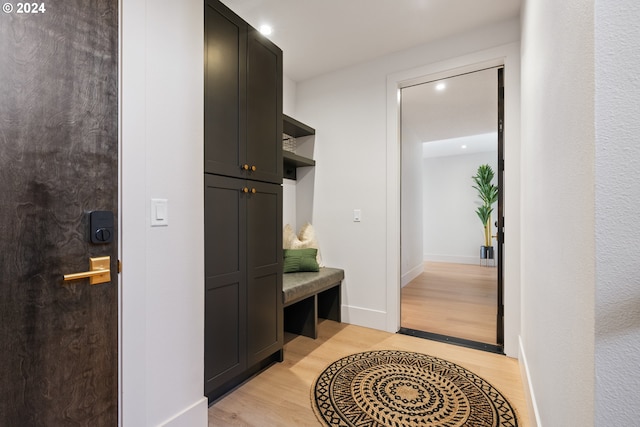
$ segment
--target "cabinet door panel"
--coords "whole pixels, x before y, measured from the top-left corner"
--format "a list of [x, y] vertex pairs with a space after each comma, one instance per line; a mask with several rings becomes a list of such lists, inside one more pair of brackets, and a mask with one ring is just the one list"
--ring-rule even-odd
[[259, 268], [277, 264], [282, 257], [282, 186], [249, 181], [248, 185], [251, 189], [255, 189], [256, 193], [249, 196], [247, 203], [247, 216], [249, 263], [249, 268]]
[[270, 272], [264, 276], [258, 277], [253, 277], [250, 282], [248, 303], [249, 307], [249, 323], [248, 336], [249, 364], [255, 363], [279, 350], [281, 337], [282, 333], [279, 328], [280, 316], [277, 315], [278, 299], [282, 300], [282, 293], [281, 289], [278, 285], [279, 278], [277, 272]]
[[283, 256], [282, 243], [282, 186], [275, 184], [270, 184], [250, 181], [247, 186], [256, 189], [256, 193], [249, 196], [247, 200], [247, 213], [248, 293], [248, 350], [249, 364], [257, 362], [281, 349], [283, 344], [282, 278], [282, 260]]
[[205, 10], [205, 94], [204, 98], [205, 172], [240, 177], [243, 173], [240, 167], [245, 161], [246, 129], [246, 53], [248, 25], [219, 2], [208, 1]]
[[282, 183], [282, 51], [275, 45], [265, 38], [254, 29], [250, 29], [248, 39], [247, 82], [247, 163], [256, 166], [256, 171], [250, 173], [249, 179], [278, 183]]
[[209, 393], [222, 384], [242, 372], [246, 367], [246, 359], [244, 346], [240, 341], [243, 335], [240, 330], [242, 323], [240, 319], [244, 303], [240, 296], [241, 292], [241, 283], [230, 283], [230, 284], [217, 287], [207, 287], [205, 299], [205, 394]]
[[[240, 240], [243, 226], [242, 221], [244, 202], [241, 198], [240, 187], [242, 183], [238, 180], [235, 188], [221, 188], [207, 185], [205, 195], [207, 207], [206, 212], [205, 234], [206, 272], [206, 277], [221, 277], [231, 274], [239, 275], [243, 268], [244, 254], [244, 246]], [[209, 177], [208, 182], [214, 181]]]
[[241, 180], [213, 175], [205, 175], [205, 356], [205, 393], [207, 394], [234, 377], [242, 373], [247, 368], [246, 325], [247, 306], [246, 269], [246, 197], [240, 190], [245, 182]]

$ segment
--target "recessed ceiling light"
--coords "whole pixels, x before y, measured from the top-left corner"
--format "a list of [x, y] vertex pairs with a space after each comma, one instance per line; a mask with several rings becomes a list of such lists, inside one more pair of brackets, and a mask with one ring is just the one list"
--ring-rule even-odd
[[462, 149], [466, 149], [467, 147], [467, 145], [462, 145], [461, 147]]
[[441, 82], [437, 84], [435, 88], [436, 88], [437, 91], [442, 91], [446, 88], [446, 84], [443, 82]]
[[264, 24], [266, 25], [261, 25], [259, 29], [260, 33], [261, 33], [266, 36], [270, 35], [272, 32], [273, 31], [271, 26]]

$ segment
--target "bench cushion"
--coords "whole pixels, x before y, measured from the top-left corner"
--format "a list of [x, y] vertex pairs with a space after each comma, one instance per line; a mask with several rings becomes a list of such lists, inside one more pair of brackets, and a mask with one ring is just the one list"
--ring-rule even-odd
[[283, 303], [286, 304], [300, 300], [325, 290], [341, 282], [344, 278], [344, 270], [335, 268], [321, 267], [318, 272], [304, 272], [288, 273], [283, 275]]

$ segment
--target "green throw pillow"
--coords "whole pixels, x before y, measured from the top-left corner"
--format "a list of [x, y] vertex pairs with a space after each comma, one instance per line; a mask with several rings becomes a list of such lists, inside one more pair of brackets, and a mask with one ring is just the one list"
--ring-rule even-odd
[[319, 265], [316, 259], [317, 253], [317, 249], [313, 248], [306, 248], [304, 249], [284, 249], [284, 273], [300, 272], [305, 271], [312, 271], [316, 272], [319, 271]]

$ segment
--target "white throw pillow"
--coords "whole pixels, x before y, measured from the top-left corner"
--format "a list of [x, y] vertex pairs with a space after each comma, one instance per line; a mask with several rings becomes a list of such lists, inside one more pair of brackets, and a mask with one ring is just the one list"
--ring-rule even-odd
[[294, 244], [297, 244], [298, 240], [298, 238], [291, 226], [288, 224], [286, 224], [283, 230], [283, 249], [294, 249]]
[[315, 232], [314, 228], [310, 223], [306, 223], [300, 230], [297, 237], [298, 241], [293, 244], [298, 245], [293, 248], [314, 248], [318, 250], [316, 259], [320, 267], [324, 267], [322, 260], [320, 249]]

